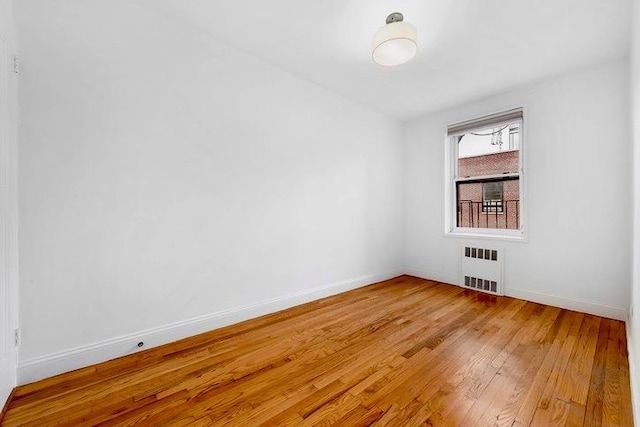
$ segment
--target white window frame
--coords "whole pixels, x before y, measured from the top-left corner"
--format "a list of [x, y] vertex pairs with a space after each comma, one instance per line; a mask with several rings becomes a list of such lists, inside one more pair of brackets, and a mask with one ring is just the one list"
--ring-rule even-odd
[[[517, 108], [507, 109], [497, 113], [480, 116], [469, 120], [462, 120], [450, 125], [445, 130], [445, 204], [444, 208], [445, 218], [444, 224], [445, 226], [444, 235], [454, 237], [479, 238], [503, 240], [527, 241], [527, 213], [528, 201], [526, 195], [525, 152], [527, 144], [526, 108], [522, 106]], [[512, 176], [517, 175], [519, 179], [519, 192], [520, 196], [519, 211], [519, 221], [520, 229], [516, 230], [510, 229], [501, 229], [457, 227], [456, 181], [463, 182], [464, 178], [457, 178], [458, 158], [458, 145], [455, 138], [470, 131], [468, 130], [450, 134], [447, 129], [459, 123], [467, 123], [480, 122], [488, 117], [504, 115], [517, 110], [522, 111], [522, 119], [520, 119], [519, 166], [518, 174], [483, 176], [472, 177], [473, 179]], [[499, 126], [516, 121], [512, 119], [511, 120], [497, 121], [491, 125]]]

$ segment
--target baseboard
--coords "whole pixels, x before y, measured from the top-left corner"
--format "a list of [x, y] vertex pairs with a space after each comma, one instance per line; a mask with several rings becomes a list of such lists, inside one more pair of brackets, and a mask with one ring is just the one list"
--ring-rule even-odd
[[[568, 298], [556, 295], [525, 290], [512, 287], [505, 287], [504, 291], [506, 296], [508, 296], [529, 301], [581, 312], [608, 318], [625, 321], [627, 318], [627, 308], [614, 307], [574, 298]], [[445, 283], [452, 284], [458, 283], [458, 278], [454, 275], [438, 272], [433, 272], [417, 267], [409, 266], [405, 266], [405, 274], [430, 280], [434, 280]]]
[[[634, 347], [632, 344], [631, 335], [631, 323], [628, 319], [626, 323], [627, 344], [629, 367], [631, 395], [631, 400], [632, 412], [634, 420], [634, 425], [640, 426], [640, 372], [638, 371], [638, 367], [635, 362], [637, 360]], [[635, 332], [637, 335], [638, 331]]]
[[409, 266], [405, 266], [405, 274], [416, 277], [428, 280], [432, 280], [444, 283], [457, 285], [458, 281], [458, 277], [450, 274], [425, 270], [419, 267]]
[[617, 320], [626, 321], [627, 317], [627, 309], [618, 307], [609, 306], [575, 298], [569, 298], [552, 294], [542, 293], [520, 289], [519, 288], [505, 287], [505, 295], [516, 298], [562, 308]]
[[1, 425], [10, 403], [12, 399], [15, 392], [15, 388], [13, 388], [9, 393], [7, 396], [2, 396], [2, 400], [0, 400], [4, 402], [0, 411], [0, 425]]
[[254, 304], [250, 304], [216, 312], [160, 327], [137, 332], [90, 344], [18, 362], [18, 384], [22, 385], [55, 375], [99, 363], [119, 357], [141, 351], [137, 346], [138, 342], [143, 341], [145, 350], [215, 329], [319, 299], [396, 277], [403, 274], [402, 269], [353, 279], [270, 299]]

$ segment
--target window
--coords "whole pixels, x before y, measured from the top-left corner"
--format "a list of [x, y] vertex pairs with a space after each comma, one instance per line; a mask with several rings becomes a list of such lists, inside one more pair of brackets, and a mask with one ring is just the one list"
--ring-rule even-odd
[[452, 234], [523, 237], [522, 147], [523, 109], [517, 109], [449, 126], [447, 130], [447, 162], [449, 166], [447, 174], [448, 200], [446, 206], [446, 232]]

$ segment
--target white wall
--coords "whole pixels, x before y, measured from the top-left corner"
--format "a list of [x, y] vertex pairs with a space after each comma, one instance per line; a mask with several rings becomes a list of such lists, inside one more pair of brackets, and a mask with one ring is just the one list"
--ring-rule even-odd
[[631, 58], [631, 99], [633, 159], [634, 168], [633, 189], [634, 200], [633, 267], [631, 310], [632, 315], [627, 323], [629, 344], [632, 394], [634, 410], [635, 425], [640, 425], [640, 26], [636, 23], [640, 22], [640, 0], [635, 0], [632, 21], [637, 25], [632, 25]]
[[4, 406], [6, 399], [16, 383], [17, 350], [14, 344], [14, 331], [18, 326], [18, 274], [17, 222], [17, 76], [13, 71], [13, 58], [16, 53], [15, 38], [12, 14], [12, 2], [8, 0], [0, 0], [0, 226], [0, 409]]
[[[458, 283], [460, 245], [468, 243], [489, 244], [505, 248], [505, 285], [507, 294], [527, 299], [617, 318], [625, 318], [629, 297], [631, 232], [631, 167], [629, 143], [628, 65], [626, 61], [604, 65], [533, 85], [411, 122], [406, 126], [405, 161], [405, 259], [407, 272], [452, 283]], [[528, 242], [481, 241], [444, 236], [444, 135], [448, 124], [520, 106], [525, 106], [525, 165], [528, 181]]]
[[[156, 331], [153, 344], [194, 331], [181, 322], [223, 313], [202, 327], [207, 328], [392, 276], [402, 270], [402, 124], [380, 115], [125, 0], [103, 2], [34, 0], [16, 3], [16, 18], [22, 61], [20, 139], [21, 313], [23, 382], [133, 349], [138, 337]], [[162, 325], [175, 325], [180, 332], [163, 336]], [[77, 356], [96, 350], [90, 357]]]

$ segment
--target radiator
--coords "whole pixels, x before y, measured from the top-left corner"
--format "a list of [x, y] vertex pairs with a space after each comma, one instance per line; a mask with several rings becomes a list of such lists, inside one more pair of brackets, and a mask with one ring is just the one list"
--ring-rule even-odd
[[461, 278], [460, 283], [462, 287], [468, 288], [496, 295], [503, 295], [503, 249], [493, 248], [482, 248], [470, 246], [461, 246]]

